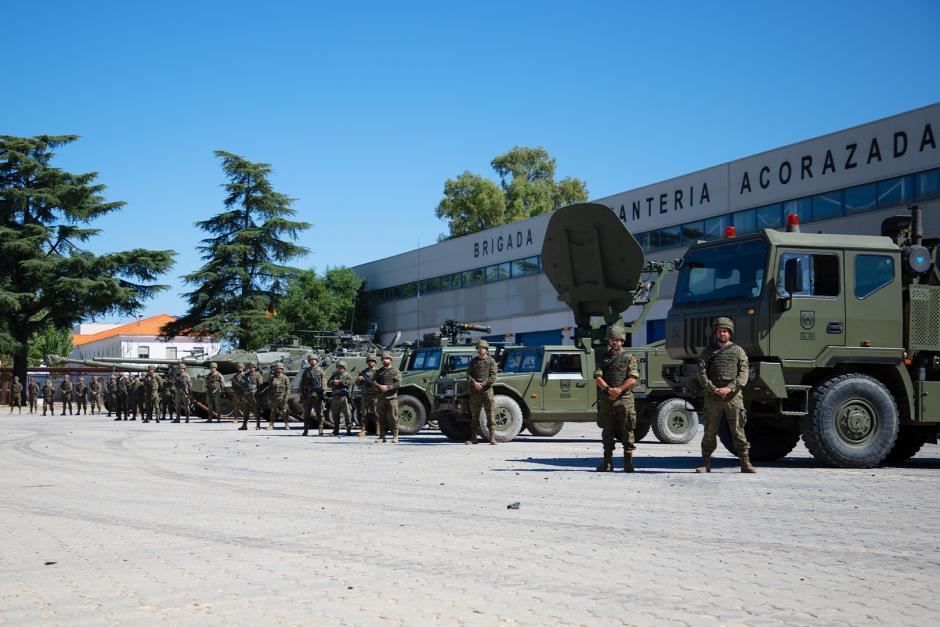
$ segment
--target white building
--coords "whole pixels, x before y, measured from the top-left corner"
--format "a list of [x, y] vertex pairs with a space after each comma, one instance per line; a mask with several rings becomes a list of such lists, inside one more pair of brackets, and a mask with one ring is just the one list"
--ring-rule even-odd
[[[690, 243], [723, 237], [726, 226], [734, 226], [739, 236], [762, 228], [783, 229], [786, 214], [798, 213], [804, 231], [853, 234], [879, 234], [883, 218], [902, 213], [909, 202], [923, 206], [925, 233], [940, 236], [940, 103], [936, 104], [606, 197], [593, 200], [610, 207], [638, 239], [650, 259], [670, 260], [681, 257]], [[406, 341], [436, 329], [446, 318], [491, 325], [494, 337], [522, 343], [558, 343], [569, 338], [574, 316], [558, 298], [541, 270], [540, 250], [550, 214], [544, 215], [357, 266], [353, 270], [366, 280], [367, 298], [385, 341], [398, 329]], [[634, 346], [662, 338], [674, 287], [674, 277], [664, 283], [660, 301], [653, 306], [644, 328], [631, 339]], [[624, 318], [629, 321], [637, 312], [628, 310]]]
[[75, 359], [93, 359], [103, 357], [168, 359], [211, 357], [217, 354], [221, 347], [218, 338], [181, 336], [175, 337], [168, 341], [159, 339], [160, 329], [169, 322], [175, 321], [175, 318], [166, 314], [149, 317], [124, 324], [83, 323], [75, 326], [72, 334], [73, 348], [71, 357]]

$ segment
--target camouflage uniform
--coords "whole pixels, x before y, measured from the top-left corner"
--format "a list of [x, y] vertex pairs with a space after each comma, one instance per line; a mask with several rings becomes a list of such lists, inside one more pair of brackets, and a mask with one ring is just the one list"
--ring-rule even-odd
[[280, 364], [275, 364], [275, 374], [271, 379], [269, 383], [269, 391], [271, 403], [271, 411], [269, 419], [269, 429], [273, 429], [274, 422], [279, 418], [284, 419], [285, 429], [289, 429], [289, 412], [288, 401], [291, 383], [289, 379], [283, 373], [283, 366]]
[[314, 412], [320, 427], [320, 435], [322, 435], [323, 409], [322, 407], [324, 372], [316, 363], [315, 355], [308, 357], [309, 367], [302, 372], [300, 383], [300, 393], [304, 409], [304, 429], [302, 435], [306, 436], [313, 423]]
[[185, 423], [189, 423], [190, 413], [191, 383], [191, 378], [184, 371], [185, 366], [180, 365], [180, 370], [174, 380], [176, 418], [172, 421], [178, 424], [185, 411]]
[[224, 386], [224, 379], [221, 374], [217, 372], [214, 361], [210, 366], [211, 371], [206, 376], [206, 403], [208, 410], [208, 421], [211, 421], [214, 413], [216, 415], [217, 421], [221, 422], [222, 409], [221, 404], [222, 391]]
[[89, 406], [90, 410], [93, 415], [101, 412], [101, 386], [96, 375], [92, 380], [88, 387]]
[[245, 401], [243, 422], [239, 430], [246, 430], [248, 421], [252, 412], [256, 415], [256, 429], [260, 429], [260, 419], [261, 419], [259, 403], [257, 396], [259, 388], [263, 381], [261, 374], [257, 372], [254, 365], [250, 365], [249, 369], [244, 378], [246, 389], [244, 399]]
[[[340, 417], [345, 417], [347, 434], [351, 434], [351, 417], [349, 399], [352, 382], [351, 377], [345, 373], [345, 365], [344, 361], [337, 361], [337, 370], [332, 373], [328, 382], [331, 392], [330, 416], [334, 426], [332, 434], [339, 437]], [[321, 419], [320, 424], [321, 431], [323, 423]]]
[[[717, 435], [722, 419], [726, 420], [733, 439], [735, 448], [741, 459], [742, 471], [747, 472], [753, 471], [749, 458], [749, 446], [745, 433], [746, 415], [740, 390], [748, 383], [748, 357], [743, 349], [729, 340], [723, 347], [714, 342], [702, 353], [698, 363], [698, 380], [704, 391], [703, 415], [704, 431], [702, 443], [702, 463], [697, 472], [709, 472], [709, 461], [717, 446]], [[713, 326], [714, 332], [723, 326], [733, 333], [733, 323], [730, 319], [722, 317], [716, 320]], [[715, 391], [725, 386], [731, 390], [723, 399]]]
[[23, 385], [19, 381], [18, 376], [14, 376], [12, 385], [11, 386], [11, 398], [10, 402], [11, 410], [15, 407], [19, 409], [19, 413], [22, 413], [22, 403]]
[[163, 382], [161, 396], [161, 419], [167, 419], [167, 415], [171, 421], [174, 415], [175, 393], [175, 388], [173, 382], [169, 376], [168, 376], [167, 380]]
[[80, 378], [78, 382], [75, 385], [75, 396], [77, 408], [76, 415], [80, 415], [84, 412], [87, 416], [88, 411], [87, 400], [87, 386], [85, 383], [84, 378]]
[[[498, 369], [495, 359], [487, 354], [482, 357], [478, 354], [470, 362], [468, 366], [467, 379], [469, 390], [470, 427], [470, 438], [466, 443], [475, 444], [478, 438], [478, 432], [480, 425], [481, 410], [485, 411], [488, 431], [490, 435], [489, 442], [496, 445], [494, 406], [493, 407], [494, 394], [492, 388], [496, 381]], [[487, 340], [479, 340], [476, 346], [490, 348]], [[474, 382], [482, 384], [482, 390], [475, 389]]]
[[[386, 442], [385, 433], [391, 428], [394, 442], [398, 442], [399, 429], [398, 416], [398, 393], [402, 380], [400, 371], [394, 366], [385, 366], [384, 362], [392, 358], [391, 353], [383, 353], [383, 366], [376, 371], [374, 377], [373, 388], [378, 395], [378, 412], [377, 429], [379, 436], [379, 441]], [[384, 393], [378, 386], [380, 385], [389, 386]]]
[[128, 420], [129, 416], [130, 394], [130, 383], [127, 377], [121, 372], [117, 378], [115, 384], [115, 400], [116, 398], [115, 406], [116, 416], [115, 420]]
[[37, 412], [38, 398], [41, 393], [39, 385], [34, 380], [30, 380], [28, 386], [28, 393], [29, 413], [31, 414]]
[[144, 384], [143, 379], [140, 375], [134, 375], [133, 394], [133, 409], [132, 420], [136, 419], [138, 413], [143, 421], [145, 415], [146, 391]]
[[163, 384], [162, 380], [152, 367], [151, 367], [143, 381], [146, 410], [146, 417], [143, 421], [148, 422], [153, 418], [158, 424], [160, 420], [159, 412], [161, 391]]
[[230, 386], [233, 402], [233, 424], [237, 424], [238, 420], [242, 415], [243, 407], [246, 401], [245, 398], [247, 387], [246, 380], [247, 374], [242, 363], [237, 364], [237, 372], [231, 377]]
[[63, 402], [61, 415], [65, 415], [66, 405], [68, 408], [69, 415], [73, 414], [72, 398], [73, 394], [73, 385], [69, 377], [67, 375], [60, 385], [60, 390], [62, 393]]
[[47, 379], [43, 387], [42, 394], [43, 392], [43, 415], [46, 415], [47, 410], [54, 416], [54, 405], [53, 401], [54, 397], [54, 388], [51, 379]]
[[117, 412], [117, 383], [116, 378], [112, 375], [106, 384], [106, 392], [105, 405], [107, 409], [107, 417], [110, 417], [112, 411]]
[[[375, 355], [369, 355], [367, 359], [367, 367], [361, 371], [357, 381], [360, 391], [359, 415], [360, 429], [360, 437], [365, 437], [369, 415], [374, 415], [378, 421], [378, 404], [381, 393], [369, 381], [374, 381], [375, 371]], [[377, 423], [377, 434], [378, 432], [378, 422]]]
[[[635, 447], [636, 409], [632, 387], [622, 391], [614, 401], [610, 399], [608, 388], [622, 388], [631, 378], [636, 382], [639, 378], [638, 364], [634, 355], [627, 353], [622, 347], [615, 352], [611, 347], [598, 363], [593, 375], [595, 380], [602, 379], [606, 387], [598, 384], [597, 401], [597, 423], [602, 429], [602, 440], [604, 460], [597, 470], [602, 471], [612, 471], [612, 460], [617, 438], [621, 439], [624, 451], [624, 472], [633, 472], [632, 458]], [[625, 340], [625, 331], [619, 327], [609, 327], [607, 334], [608, 340], [615, 339]]]

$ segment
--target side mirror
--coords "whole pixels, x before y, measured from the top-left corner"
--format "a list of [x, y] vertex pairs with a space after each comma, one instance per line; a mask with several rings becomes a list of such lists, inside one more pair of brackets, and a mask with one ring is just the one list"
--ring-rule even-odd
[[789, 258], [785, 263], [785, 269], [784, 273], [785, 277], [785, 290], [788, 295], [792, 296], [792, 294], [802, 292], [804, 288], [803, 281], [802, 263], [800, 257]]

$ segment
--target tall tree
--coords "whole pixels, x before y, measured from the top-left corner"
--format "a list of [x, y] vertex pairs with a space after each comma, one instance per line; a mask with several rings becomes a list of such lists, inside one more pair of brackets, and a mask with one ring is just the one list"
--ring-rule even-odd
[[142, 307], [144, 301], [168, 286], [152, 283], [173, 265], [174, 252], [141, 249], [98, 255], [84, 249], [83, 245], [101, 231], [88, 226], [97, 218], [120, 209], [124, 202], [106, 202], [101, 194], [105, 186], [95, 182], [98, 173], [73, 174], [50, 165], [55, 150], [78, 139], [75, 135], [43, 136], [29, 137], [0, 136], [0, 343], [14, 354], [14, 371], [24, 381], [28, 362], [28, 345], [31, 337], [45, 328], [68, 328], [82, 319], [107, 314], [131, 315]]
[[313, 270], [302, 271], [289, 281], [286, 295], [281, 300], [279, 316], [286, 320], [290, 329], [295, 333], [302, 330], [321, 331], [336, 329], [349, 329], [353, 321], [353, 313], [363, 281], [351, 269], [344, 267], [328, 268], [322, 277]]
[[448, 220], [450, 239], [482, 230], [536, 216], [566, 205], [587, 200], [588, 194], [585, 182], [568, 176], [560, 181], [555, 180], [555, 160], [542, 147], [532, 148], [516, 146], [506, 153], [493, 158], [491, 165], [501, 180], [499, 186], [485, 178], [467, 171], [454, 180], [448, 179], [445, 184], [444, 197], [436, 209], [436, 217]]
[[46, 355], [51, 354], [69, 356], [73, 348], [72, 335], [70, 328], [58, 328], [48, 325], [34, 333], [29, 342], [28, 363], [30, 367], [40, 366]]
[[185, 294], [190, 306], [187, 314], [162, 328], [163, 336], [173, 336], [185, 332], [217, 335], [242, 349], [254, 348], [268, 341], [281, 324], [274, 312], [290, 278], [300, 271], [287, 263], [306, 254], [309, 250], [292, 242], [311, 224], [289, 219], [297, 213], [292, 207], [295, 200], [274, 190], [269, 180], [272, 169], [269, 164], [251, 162], [240, 156], [223, 151], [216, 151], [228, 180], [224, 185], [227, 194], [224, 212], [195, 225], [210, 234], [199, 248], [205, 263], [199, 270], [184, 276], [185, 281], [196, 288]]

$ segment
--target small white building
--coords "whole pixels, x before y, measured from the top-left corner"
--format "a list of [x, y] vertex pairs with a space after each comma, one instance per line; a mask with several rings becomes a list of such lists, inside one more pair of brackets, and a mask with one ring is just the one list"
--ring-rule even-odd
[[148, 318], [144, 318], [125, 324], [84, 323], [74, 326], [72, 335], [73, 349], [71, 355], [72, 359], [94, 359], [103, 357], [130, 358], [172, 359], [212, 357], [221, 351], [219, 338], [207, 336], [178, 336], [169, 340], [159, 339], [160, 329], [166, 324], [177, 319], [164, 313]]

